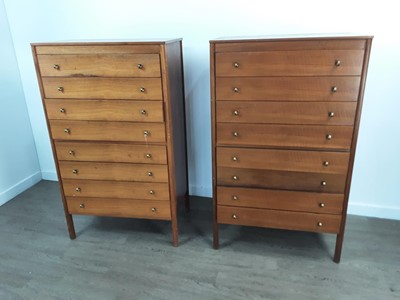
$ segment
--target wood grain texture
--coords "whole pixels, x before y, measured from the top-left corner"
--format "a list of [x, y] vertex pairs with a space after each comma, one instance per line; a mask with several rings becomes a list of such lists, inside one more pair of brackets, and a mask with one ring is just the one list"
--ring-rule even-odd
[[291, 191], [267, 189], [261, 189], [238, 187], [231, 187], [217, 186], [217, 197], [219, 205], [244, 207], [274, 209], [280, 210], [309, 212], [327, 214], [341, 214], [343, 205], [344, 195], [342, 194], [323, 193]]
[[[165, 128], [163, 123], [145, 123], [123, 122], [84, 121], [58, 120], [51, 120], [50, 125], [51, 131], [54, 139], [61, 140], [75, 140], [98, 141], [135, 141], [144, 143], [159, 142], [165, 142]], [[149, 132], [148, 136], [144, 136], [145, 131]], [[65, 133], [65, 129], [69, 129], [69, 132]]]
[[217, 147], [216, 165], [220, 167], [245, 168], [254, 169], [262, 169], [288, 171], [321, 173], [332, 174], [347, 174], [349, 159], [349, 152], [313, 151], [289, 150], [263, 149], [252, 149], [228, 147]]
[[167, 201], [155, 201], [147, 200], [125, 199], [95, 198], [73, 197], [67, 197], [67, 201], [69, 206], [70, 212], [73, 214], [120, 217], [122, 217], [152, 219], [171, 220], [170, 207], [170, 203]]
[[[217, 167], [217, 182], [218, 186], [226, 186], [266, 188], [287, 190], [308, 191], [334, 193], [344, 193], [346, 178], [346, 174], [325, 174], [306, 172], [283, 171], [277, 170], [244, 169], [243, 168], [239, 168]], [[321, 184], [325, 182], [326, 185]]]
[[[93, 99], [125, 99], [148, 100], [162, 100], [162, 93], [161, 80], [158, 78], [115, 78], [85, 77], [79, 78], [73, 77], [42, 77], [45, 98], [72, 98], [78, 99], [82, 98]], [[141, 88], [145, 89], [141, 93]], [[62, 91], [58, 90], [62, 87]]]
[[[354, 76], [338, 77], [216, 77], [216, 99], [219, 100], [268, 101], [268, 100], [275, 101], [357, 101], [359, 91], [360, 77]], [[333, 87], [337, 88], [337, 92], [332, 92]], [[237, 88], [238, 92], [233, 91]]]
[[77, 161], [112, 162], [132, 163], [149, 164], [167, 164], [166, 150], [165, 146], [133, 144], [92, 142], [79, 142], [55, 141], [55, 146], [57, 154], [58, 160], [63, 161]]
[[45, 99], [45, 104], [49, 119], [70, 120], [86, 120], [109, 121], [120, 121], [143, 122], [164, 122], [163, 105], [163, 101], [141, 101], [119, 100], [98, 100], [76, 99]]
[[[240, 52], [216, 53], [216, 76], [221, 77], [269, 76], [344, 76], [348, 75], [353, 76], [360, 76], [364, 51], [362, 50], [299, 50], [295, 51], [292, 50], [288, 51]], [[340, 65], [336, 66], [336, 61], [340, 61]]]
[[[90, 54], [84, 55], [80, 54], [78, 55], [38, 55], [38, 60], [41, 76], [48, 76], [95, 77], [160, 77], [160, 59], [158, 54]], [[140, 63], [141, 67], [137, 67]]]
[[[336, 233], [339, 231], [341, 216], [339, 215], [307, 213], [305, 212], [297, 212], [274, 210], [224, 206], [218, 205], [218, 217], [219, 223], [224, 224], [241, 225], [263, 227], [306, 231], [326, 233]], [[317, 226], [318, 222], [322, 224], [322, 226]], [[234, 214], [237, 218], [232, 218]]]
[[109, 180], [135, 181], [138, 182], [164, 182], [168, 183], [168, 172], [167, 165], [134, 164], [109, 162], [80, 162], [60, 161], [59, 163], [62, 178], [75, 179]]
[[[314, 149], [324, 149], [349, 150], [353, 131], [352, 126], [327, 126], [305, 125], [301, 126], [295, 125], [270, 125], [248, 124], [217, 123], [217, 145], [221, 146], [225, 145], [258, 146], [288, 147]], [[332, 139], [326, 139], [328, 134], [332, 135]], [[233, 135], [236, 131], [237, 136]]]
[[[245, 123], [274, 124], [328, 125], [353, 125], [357, 103], [355, 102], [286, 102], [280, 101], [276, 102], [262, 101], [219, 101], [216, 103], [217, 115], [217, 122]], [[329, 115], [333, 113], [333, 118]]]
[[[84, 197], [107, 198], [130, 199], [155, 200], [165, 201], [170, 199], [169, 194], [168, 183], [145, 183], [139, 182], [117, 181], [84, 180], [68, 179], [62, 179], [65, 195], [69, 197]], [[149, 192], [153, 190], [153, 194]]]
[[54, 45], [56, 44], [46, 45], [36, 45], [35, 47], [38, 55], [62, 55], [69, 54], [67, 55], [82, 54], [130, 54], [134, 53], [141, 54], [156, 54], [160, 52], [160, 45], [151, 45], [129, 44], [131, 45], [123, 44], [114, 44], [106, 43], [95, 45], [93, 43], [89, 43], [85, 45], [81, 43], [72, 44], [70, 43]]

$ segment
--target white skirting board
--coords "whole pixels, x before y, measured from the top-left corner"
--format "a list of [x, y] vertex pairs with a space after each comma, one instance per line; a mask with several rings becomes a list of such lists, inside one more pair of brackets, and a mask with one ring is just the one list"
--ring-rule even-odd
[[350, 201], [348, 208], [348, 214], [371, 217], [382, 218], [387, 219], [400, 220], [400, 206], [395, 207], [397, 206], [392, 207], [376, 205], [372, 205], [368, 203], [362, 203], [358, 202], [352, 203]]
[[12, 186], [8, 188], [4, 191], [0, 191], [0, 206], [4, 204], [12, 199], [18, 195], [31, 187], [37, 183], [42, 179], [42, 175], [41, 172], [37, 172], [25, 178]]

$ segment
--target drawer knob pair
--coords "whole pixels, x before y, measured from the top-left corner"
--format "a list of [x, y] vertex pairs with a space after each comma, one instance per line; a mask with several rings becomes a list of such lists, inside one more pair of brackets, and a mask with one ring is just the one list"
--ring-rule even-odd
[[60, 68], [60, 66], [58, 64], [54, 64], [53, 67], [54, 69], [59, 70]]
[[137, 68], [139, 69], [143, 69], [143, 65], [139, 63], [138, 65], [137, 63]]
[[72, 172], [74, 174], [78, 174], [78, 169], [73, 169]]

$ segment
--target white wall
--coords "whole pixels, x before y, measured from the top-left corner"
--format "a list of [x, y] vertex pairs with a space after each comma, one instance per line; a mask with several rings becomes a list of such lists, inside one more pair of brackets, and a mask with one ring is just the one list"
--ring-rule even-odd
[[30, 50], [29, 42], [44, 42], [71, 39], [106, 39], [164, 37], [183, 37], [188, 128], [190, 179], [191, 194], [211, 196], [210, 116], [209, 91], [209, 40], [221, 36], [338, 32], [359, 32], [375, 35], [368, 78], [350, 201], [350, 213], [400, 219], [400, 206], [396, 181], [400, 179], [400, 160], [396, 157], [400, 150], [399, 136], [400, 123], [397, 116], [400, 106], [400, 93], [396, 83], [400, 62], [396, 52], [400, 46], [400, 41], [396, 36], [400, 23], [393, 1], [383, 0], [371, 6], [369, 1], [350, 1], [338, 0], [334, 2], [318, 1], [221, 1], [209, 0], [195, 1], [172, 0], [168, 1], [96, 0], [76, 0], [64, 1], [42, 0], [31, 1], [15, 0], [5, 0], [28, 107], [31, 119], [41, 167], [44, 178], [55, 178], [55, 171]]
[[0, 206], [37, 182], [41, 179], [40, 169], [31, 127], [26, 105], [18, 67], [3, 1], [0, 0], [0, 55], [1, 59], [0, 66]]

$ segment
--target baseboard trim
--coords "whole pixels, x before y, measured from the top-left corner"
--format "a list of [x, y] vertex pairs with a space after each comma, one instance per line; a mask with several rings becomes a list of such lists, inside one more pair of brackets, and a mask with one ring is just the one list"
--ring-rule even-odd
[[52, 171], [42, 171], [41, 174], [43, 180], [56, 181], [58, 181], [58, 177], [56, 172]]
[[376, 205], [364, 203], [349, 203], [348, 210], [348, 214], [371, 217], [382, 218], [387, 219], [400, 220], [400, 207], [395, 207]]
[[41, 181], [42, 177], [42, 176], [41, 172], [36, 172], [15, 184], [4, 191], [0, 193], [0, 206], [4, 205], [6, 203], [11, 200], [18, 195], [31, 187], [40, 181]]

